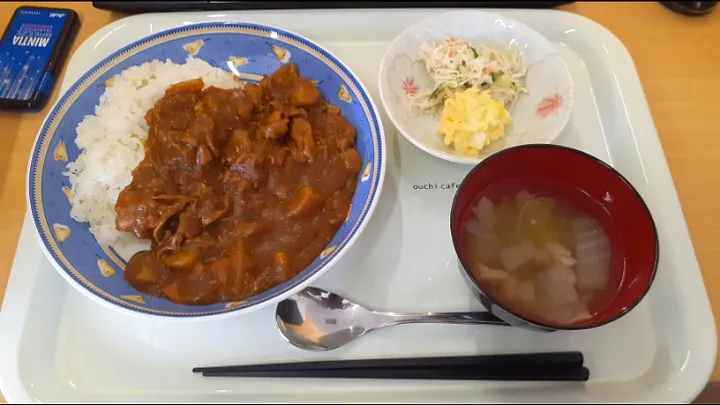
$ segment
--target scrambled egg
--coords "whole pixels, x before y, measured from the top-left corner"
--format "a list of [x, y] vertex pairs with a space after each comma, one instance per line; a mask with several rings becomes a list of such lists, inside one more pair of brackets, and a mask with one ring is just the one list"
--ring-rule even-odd
[[492, 99], [487, 92], [481, 92], [476, 88], [469, 88], [464, 91], [456, 93], [453, 97], [446, 100], [441, 114], [440, 127], [440, 133], [444, 135], [444, 143], [450, 147], [451, 143], [457, 151], [470, 155], [478, 155], [482, 149], [497, 140], [505, 137], [505, 127], [512, 123], [512, 117], [502, 104]]

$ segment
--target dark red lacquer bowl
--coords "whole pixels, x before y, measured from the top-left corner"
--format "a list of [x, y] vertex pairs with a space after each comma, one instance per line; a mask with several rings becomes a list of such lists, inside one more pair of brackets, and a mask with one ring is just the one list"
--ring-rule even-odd
[[[657, 231], [649, 209], [636, 190], [622, 175], [601, 160], [581, 151], [557, 145], [535, 144], [510, 148], [491, 155], [473, 168], [460, 185], [453, 202], [451, 213], [451, 234], [461, 270], [469, 284], [485, 307], [496, 316], [512, 325], [547, 331], [588, 329], [607, 324], [620, 318], [630, 311], [641, 301], [648, 291], [656, 274], [659, 255]], [[619, 266], [613, 266], [613, 272], [620, 272], [614, 276], [622, 277], [612, 302], [602, 311], [589, 320], [568, 326], [549, 325], [520, 316], [492, 297], [471, 274], [463, 247], [461, 228], [478, 196], [488, 187], [501, 181], [517, 178], [540, 185], [563, 183], [564, 187], [553, 189], [551, 185], [547, 191], [578, 207], [596, 219], [605, 229], [611, 242], [614, 257], [619, 258]]]

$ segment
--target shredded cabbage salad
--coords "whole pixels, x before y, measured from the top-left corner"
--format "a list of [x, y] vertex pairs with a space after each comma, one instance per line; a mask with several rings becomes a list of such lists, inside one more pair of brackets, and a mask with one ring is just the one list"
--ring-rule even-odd
[[425, 112], [436, 112], [441, 109], [446, 99], [452, 98], [455, 93], [473, 87], [490, 92], [490, 96], [509, 110], [514, 106], [520, 94], [527, 92], [524, 86], [524, 81], [527, 69], [524, 59], [518, 49], [513, 43], [506, 52], [496, 45], [485, 45], [473, 46], [468, 42], [450, 38], [444, 41], [435, 43], [424, 42], [420, 47], [419, 60], [423, 62], [434, 83], [434, 88], [429, 91], [422, 91], [408, 95], [412, 106], [418, 107]]

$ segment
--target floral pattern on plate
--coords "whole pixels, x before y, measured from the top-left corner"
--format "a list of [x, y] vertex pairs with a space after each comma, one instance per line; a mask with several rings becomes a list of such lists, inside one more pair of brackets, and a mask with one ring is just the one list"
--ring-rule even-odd
[[556, 93], [550, 96], [544, 97], [537, 106], [536, 113], [537, 116], [544, 119], [553, 114], [557, 115], [559, 112], [559, 110], [566, 106], [565, 97], [565, 92], [561, 93], [563, 94]]

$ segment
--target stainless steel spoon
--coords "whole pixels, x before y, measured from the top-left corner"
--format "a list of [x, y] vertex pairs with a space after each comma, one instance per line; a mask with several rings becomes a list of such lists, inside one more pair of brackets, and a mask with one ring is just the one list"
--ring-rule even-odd
[[333, 293], [314, 287], [310, 287], [279, 303], [276, 309], [276, 321], [278, 329], [290, 343], [299, 348], [311, 351], [324, 351], [336, 349], [367, 333], [372, 330], [394, 325], [410, 323], [480, 324], [509, 326], [508, 324], [487, 312], [447, 313], [405, 314], [372, 311]]

